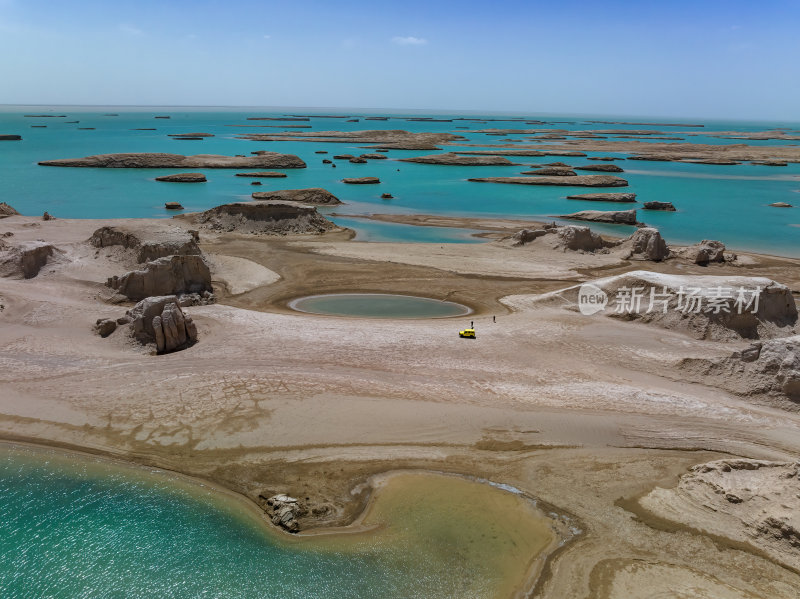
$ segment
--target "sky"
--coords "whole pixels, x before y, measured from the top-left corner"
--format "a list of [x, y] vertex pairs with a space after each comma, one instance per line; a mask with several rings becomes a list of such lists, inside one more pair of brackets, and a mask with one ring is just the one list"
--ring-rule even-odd
[[279, 0], [130, 0], [126, 2], [87, 0], [0, 0], [0, 104], [30, 104], [347, 107], [508, 112], [527, 114], [577, 114], [800, 121], [800, 0], [586, 1], [369, 0]]

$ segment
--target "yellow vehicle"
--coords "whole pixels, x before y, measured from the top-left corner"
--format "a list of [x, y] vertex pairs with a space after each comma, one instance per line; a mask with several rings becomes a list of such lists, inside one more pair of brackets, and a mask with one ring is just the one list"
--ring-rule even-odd
[[459, 337], [462, 338], [471, 338], [475, 340], [476, 336], [474, 328], [467, 328], [469, 329], [461, 330], [459, 333]]

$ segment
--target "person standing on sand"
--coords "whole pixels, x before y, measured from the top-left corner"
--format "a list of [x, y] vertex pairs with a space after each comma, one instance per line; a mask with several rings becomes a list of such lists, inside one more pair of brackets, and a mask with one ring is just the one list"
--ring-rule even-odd
[[496, 316], [493, 315], [493, 323], [496, 323]]

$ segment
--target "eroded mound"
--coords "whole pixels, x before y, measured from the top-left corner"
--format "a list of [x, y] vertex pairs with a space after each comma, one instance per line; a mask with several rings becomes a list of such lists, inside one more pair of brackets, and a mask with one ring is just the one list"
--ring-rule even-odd
[[306, 189], [295, 189], [279, 190], [263, 192], [256, 192], [251, 195], [254, 200], [259, 200], [293, 202], [315, 205], [334, 205], [343, 203], [337, 197], [328, 191], [322, 188], [308, 188]]
[[100, 248], [119, 246], [124, 249], [132, 250], [138, 263], [142, 263], [171, 255], [198, 255], [202, 253], [197, 245], [197, 239], [189, 232], [179, 227], [171, 226], [164, 227], [153, 224], [146, 227], [122, 226], [104, 226], [95, 231], [88, 242], [95, 247]]
[[795, 408], [800, 407], [800, 334], [756, 343], [723, 359], [687, 358], [681, 362], [681, 367], [689, 378], [708, 384], [713, 384], [739, 395], [748, 396], [765, 395], [790, 400]]
[[289, 202], [269, 201], [252, 201], [254, 202], [225, 204], [196, 215], [195, 220], [203, 226], [212, 230], [256, 234], [319, 234], [336, 228], [335, 224], [316, 212], [316, 208]]
[[796, 570], [800, 568], [800, 462], [778, 462], [735, 458], [711, 462], [693, 467], [688, 473], [682, 476], [675, 489], [656, 488], [640, 500], [640, 505], [648, 511], [664, 518], [723, 537], [748, 544], [765, 553], [778, 562]]
[[460, 166], [508, 166], [514, 164], [506, 158], [496, 155], [466, 155], [449, 152], [451, 153], [435, 154], [400, 159], [400, 161], [428, 164]]
[[683, 331], [697, 338], [722, 341], [746, 339], [770, 339], [793, 334], [798, 315], [796, 304], [789, 288], [770, 279], [761, 277], [674, 275], [638, 270], [533, 297], [533, 304], [557, 305], [591, 314], [603, 315], [655, 325], [663, 328]]
[[295, 155], [270, 152], [264, 152], [252, 157], [214, 155], [202, 154], [190, 156], [165, 153], [127, 153], [94, 155], [81, 158], [48, 160], [39, 162], [41, 166], [110, 168], [305, 168], [307, 164]]

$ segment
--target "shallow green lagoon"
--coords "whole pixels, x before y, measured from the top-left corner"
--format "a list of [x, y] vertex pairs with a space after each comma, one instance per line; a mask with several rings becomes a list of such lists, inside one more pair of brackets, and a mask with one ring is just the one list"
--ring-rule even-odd
[[396, 318], [405, 319], [462, 316], [468, 314], [471, 310], [461, 304], [421, 297], [386, 294], [330, 294], [304, 297], [292, 301], [288, 306], [299, 311], [320, 314], [374, 318]]
[[367, 532], [301, 538], [275, 533], [248, 504], [213, 489], [166, 473], [40, 449], [0, 446], [0, 596], [7, 599], [258, 597], [311, 598], [401, 597], [405, 598], [484, 597], [505, 596], [524, 580], [531, 561], [554, 540], [546, 519], [524, 498], [480, 483], [441, 475], [405, 473], [389, 479], [363, 519]]

